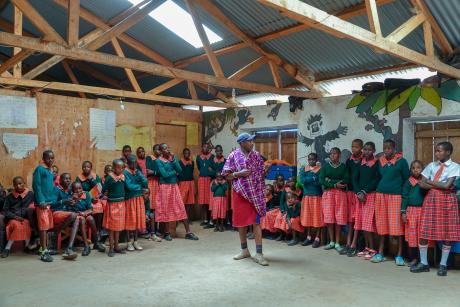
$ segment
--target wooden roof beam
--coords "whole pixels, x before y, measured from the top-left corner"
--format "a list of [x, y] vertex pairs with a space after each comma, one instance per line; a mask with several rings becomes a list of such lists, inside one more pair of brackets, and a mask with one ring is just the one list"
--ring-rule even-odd
[[278, 88], [282, 87], [282, 83], [281, 78], [279, 73], [278, 68], [274, 62], [270, 61], [269, 60], [269, 65], [270, 69], [273, 79], [275, 86]]
[[178, 79], [172, 79], [154, 88], [147, 92], [147, 93], [154, 94], [159, 94], [172, 87], [182, 82], [184, 80]]
[[417, 14], [408, 20], [386, 37], [386, 39], [387, 39], [395, 43], [397, 43], [403, 39], [411, 33], [426, 20], [424, 15], [422, 14]]
[[374, 33], [329, 14], [315, 7], [302, 2], [298, 0], [257, 0], [260, 2], [276, 9], [284, 15], [294, 19], [300, 22], [312, 23], [315, 28], [335, 36], [348, 38], [382, 52], [429, 68], [440, 72], [451, 77], [458, 79], [460, 78], [460, 70], [456, 68], [441, 62], [440, 60], [432, 56], [425, 55], [393, 42], [384, 38], [379, 37]]
[[262, 56], [248, 64], [234, 73], [230, 76], [229, 75], [229, 79], [235, 80], [239, 80], [243, 78], [247, 75], [255, 71], [261, 66], [267, 63], [268, 61], [267, 57]]
[[377, 7], [376, 0], [365, 0], [366, 7], [368, 18], [370, 29], [370, 31], [374, 33], [378, 36], [382, 36], [382, 34], [380, 24]]
[[[14, 34], [18, 35], [22, 35], [23, 27], [23, 15], [21, 11], [16, 7], [14, 7]], [[21, 78], [22, 76], [22, 62], [17, 62], [13, 67], [13, 76], [16, 78]], [[13, 55], [16, 55], [21, 52], [21, 48], [17, 48], [15, 47], [13, 51]]]
[[[136, 92], [142, 92], [141, 88], [140, 88], [139, 84], [136, 79], [132, 70], [128, 68], [124, 68], [126, 74], [133, 88]], [[125, 57], [124, 53], [117, 39], [116, 38], [112, 38], [112, 45], [114, 48], [117, 55], [121, 57]]]
[[[62, 66], [63, 64], [64, 69], [66, 72], [72, 83], [76, 85], [80, 85], [79, 84], [78, 80], [72, 70], [69, 66], [66, 60], [62, 61]], [[86, 97], [85, 93], [81, 92], [78, 92], [79, 96], [82, 98], [86, 98]]]
[[122, 89], [126, 90], [126, 88], [123, 88], [120, 81], [108, 76], [99, 70], [88, 64], [84, 62], [66, 60], [69, 65], [73, 68], [85, 73], [89, 76], [90, 76], [107, 84], [117, 89]]
[[68, 6], [67, 13], [68, 11], [67, 33], [67, 42], [69, 46], [73, 46], [77, 45], [79, 38], [79, 16], [80, 4], [80, 0], [71, 0], [68, 2]]
[[198, 99], [198, 97], [196, 89], [193, 83], [194, 82], [188, 81], [187, 80], [187, 84], [189, 92], [189, 93], [192, 99]]

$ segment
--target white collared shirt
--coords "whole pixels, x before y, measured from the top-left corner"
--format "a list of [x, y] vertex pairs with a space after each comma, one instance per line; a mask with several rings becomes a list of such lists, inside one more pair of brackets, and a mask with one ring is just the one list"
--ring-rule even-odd
[[[439, 182], [447, 182], [448, 179], [454, 177], [459, 177], [460, 175], [460, 165], [454, 162], [450, 159], [449, 160], [445, 162], [445, 166], [440, 178], [439, 177]], [[434, 179], [435, 175], [439, 169], [441, 164], [440, 161], [436, 161], [431, 163], [423, 170], [422, 175], [426, 178], [430, 180]]]

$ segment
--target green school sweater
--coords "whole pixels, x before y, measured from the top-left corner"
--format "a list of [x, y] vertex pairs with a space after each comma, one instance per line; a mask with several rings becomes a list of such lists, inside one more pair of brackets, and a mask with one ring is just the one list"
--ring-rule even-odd
[[320, 171], [319, 181], [323, 187], [327, 190], [333, 188], [335, 188], [335, 184], [341, 182], [346, 184], [349, 183], [349, 175], [348, 170], [345, 164], [341, 163], [336, 167], [334, 167], [329, 163], [325, 163], [322, 167]]
[[38, 205], [55, 201], [55, 196], [56, 196], [54, 188], [55, 188], [54, 183], [54, 176], [51, 170], [42, 165], [38, 165], [34, 171], [33, 175], [33, 179], [32, 186], [34, 194], [35, 200], [35, 204], [39, 204]]
[[151, 175], [147, 177], [159, 177], [158, 166], [157, 168], [156, 160], [158, 160], [159, 159], [153, 160], [154, 159], [150, 156], [147, 156], [146, 159], [146, 169], [151, 170], [154, 174], [153, 176]]
[[142, 188], [147, 188], [148, 186], [147, 180], [143, 175], [141, 171], [137, 171], [137, 175], [132, 174], [126, 169], [122, 171], [125, 176], [126, 180], [126, 188], [127, 186], [125, 197], [126, 199], [130, 199], [136, 197], [143, 196]]
[[185, 165], [180, 159], [179, 163], [182, 170], [179, 174], [178, 177], [178, 181], [190, 181], [194, 180], [194, 169], [195, 165], [194, 161], [190, 161], [193, 163]]
[[101, 178], [97, 175], [95, 175], [95, 178], [88, 179], [87, 177], [85, 180], [84, 180], [78, 176], [76, 177], [75, 182], [80, 182], [84, 191], [90, 191], [97, 183], [101, 184]]
[[223, 183], [217, 183], [213, 182], [211, 186], [211, 191], [213, 192], [213, 196], [216, 197], [226, 197], [226, 192], [228, 188], [228, 184], [227, 182]]
[[67, 200], [72, 198], [72, 193], [70, 189], [66, 191], [59, 187], [55, 187], [55, 200], [52, 202], [51, 207], [52, 211], [67, 211], [66, 207], [63, 203], [64, 200]]
[[105, 192], [107, 192], [108, 202], [117, 202], [124, 201], [126, 193], [125, 189], [126, 185], [125, 181], [121, 180], [115, 181], [111, 176], [107, 176], [103, 186], [102, 192], [105, 194]]
[[423, 205], [424, 199], [427, 193], [427, 190], [422, 189], [418, 183], [417, 182], [414, 186], [413, 184], [410, 180], [406, 180], [402, 188], [402, 196], [401, 213], [405, 213], [407, 209], [408, 206], [418, 207], [422, 207]]
[[[91, 197], [88, 192], [85, 192], [86, 196], [86, 198], [84, 199], [80, 199], [76, 202], [71, 211], [76, 212], [83, 212], [88, 210], [92, 210], [93, 208], [91, 201]], [[71, 207], [70, 205], [69, 207]]]
[[381, 178], [376, 190], [377, 192], [386, 194], [401, 195], [402, 193], [402, 187], [405, 182], [410, 176], [409, 166], [405, 158], [400, 158], [393, 164], [386, 163], [383, 167], [380, 161], [378, 161], [378, 165], [379, 173]]
[[322, 189], [321, 185], [319, 181], [319, 175], [321, 171], [320, 168], [316, 173], [312, 170], [306, 171], [304, 166], [300, 171], [300, 182], [302, 183], [303, 189], [303, 195], [306, 196], [321, 196], [322, 194]]
[[286, 218], [289, 219], [299, 217], [301, 212], [301, 204], [302, 203], [298, 202], [296, 204], [292, 206], [286, 205], [287, 209], [286, 212]]
[[[346, 162], [346, 166], [349, 174], [349, 178], [352, 178], [359, 172], [361, 164], [361, 158], [357, 160], [354, 160], [350, 158]], [[355, 186], [353, 180], [350, 180], [349, 184], [348, 185], [348, 190], [350, 191], [354, 191], [355, 193], [359, 192]]]
[[160, 184], [176, 184], [177, 182], [177, 174], [181, 173], [183, 171], [182, 170], [179, 163], [175, 157], [172, 161], [162, 161], [161, 159], [157, 159], [156, 161], [158, 170], [160, 175]]
[[378, 165], [379, 161], [378, 160], [371, 166], [366, 165], [368, 164], [361, 165], [361, 163], [359, 167], [358, 172], [354, 173], [352, 178], [353, 182], [354, 192], [357, 193], [363, 191], [366, 193], [375, 192], [379, 183], [380, 179], [380, 173], [379, 175]]
[[215, 155], [211, 154], [209, 159], [205, 160], [202, 160], [199, 154], [196, 158], [196, 164], [199, 171], [199, 176], [202, 177], [210, 177], [213, 175], [214, 171], [215, 170], [211, 170], [211, 171], [207, 168], [211, 167], [212, 168], [214, 156]]
[[218, 162], [214, 161], [216, 159], [214, 158], [213, 157], [211, 164], [211, 168], [213, 169], [212, 176], [212, 177], [216, 177], [215, 176], [217, 172], [221, 172], [225, 164], [226, 160], [224, 157], [224, 160], [222, 162]]

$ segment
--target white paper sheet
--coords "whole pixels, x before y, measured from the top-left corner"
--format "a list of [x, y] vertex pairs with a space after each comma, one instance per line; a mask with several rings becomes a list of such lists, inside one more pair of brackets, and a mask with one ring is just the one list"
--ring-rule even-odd
[[23, 159], [29, 156], [31, 151], [35, 150], [38, 145], [38, 135], [34, 134], [27, 134], [7, 133], [3, 133], [3, 142], [5, 146], [8, 153], [15, 159]]
[[37, 110], [36, 99], [31, 97], [11, 96], [0, 96], [0, 128], [37, 128]]
[[107, 110], [92, 108], [90, 108], [90, 137], [92, 141], [92, 145], [98, 149], [105, 150], [116, 150], [115, 135], [116, 112], [112, 110]]

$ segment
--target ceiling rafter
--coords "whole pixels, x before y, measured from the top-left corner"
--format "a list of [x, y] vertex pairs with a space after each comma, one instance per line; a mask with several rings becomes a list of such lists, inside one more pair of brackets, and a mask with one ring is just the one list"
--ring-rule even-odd
[[[63, 67], [72, 83], [76, 85], [80, 85], [80, 83], [78, 81], [78, 80], [70, 67], [67, 62], [67, 61], [63, 60], [62, 63]], [[82, 98], [86, 98], [86, 97], [85, 93], [81, 92], [78, 92], [79, 96]]]

